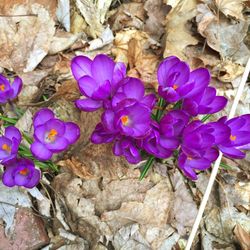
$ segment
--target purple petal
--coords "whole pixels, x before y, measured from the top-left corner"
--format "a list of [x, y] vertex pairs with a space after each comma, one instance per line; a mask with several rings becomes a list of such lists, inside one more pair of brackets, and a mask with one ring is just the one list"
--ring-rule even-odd
[[108, 143], [113, 141], [116, 136], [114, 133], [105, 131], [102, 124], [100, 122], [96, 127], [91, 136], [91, 142], [95, 144]]
[[85, 99], [80, 99], [75, 102], [76, 107], [81, 110], [87, 112], [91, 112], [96, 110], [102, 107], [102, 101], [98, 101], [87, 98]]
[[119, 156], [121, 156], [123, 152], [122, 149], [120, 141], [115, 141], [114, 145], [113, 146], [113, 151], [114, 155]]
[[[224, 97], [220, 96], [216, 96], [214, 99], [209, 105], [205, 106], [200, 106], [199, 109], [199, 114], [211, 114], [216, 113], [223, 109], [226, 105], [227, 103], [227, 99]], [[208, 108], [208, 112], [207, 110]]]
[[167, 86], [167, 77], [169, 76], [169, 72], [173, 67], [175, 65], [181, 60], [174, 56], [170, 56], [162, 61], [159, 66], [157, 72], [157, 74], [159, 85], [163, 86]]
[[62, 137], [56, 137], [56, 139], [52, 142], [46, 144], [47, 149], [53, 153], [58, 153], [64, 150], [69, 146], [69, 142], [66, 138]]
[[108, 99], [110, 97], [111, 93], [111, 85], [109, 81], [107, 80], [103, 82], [96, 91], [93, 92], [92, 97], [93, 99], [100, 100]]
[[10, 149], [12, 145], [12, 141], [6, 137], [5, 136], [1, 136], [0, 139], [0, 160], [6, 159], [5, 158], [10, 156], [10, 152], [7, 152], [9, 151], [3, 149], [3, 145], [6, 144]]
[[83, 76], [78, 80], [78, 84], [81, 94], [87, 97], [91, 97], [94, 92], [99, 88], [99, 85], [92, 77], [88, 76]]
[[45, 137], [47, 130], [47, 129], [45, 125], [41, 125], [37, 127], [36, 127], [34, 131], [34, 138], [39, 141], [41, 142], [45, 142], [45, 139], [46, 135]]
[[186, 112], [192, 116], [197, 116], [198, 114], [198, 108], [199, 108], [198, 104], [191, 99], [184, 99], [182, 106], [182, 109], [186, 111]]
[[13, 92], [12, 95], [8, 98], [12, 99], [16, 98], [16, 97], [20, 92], [22, 88], [23, 85], [22, 80], [21, 78], [17, 77], [16, 77], [13, 82], [11, 86], [12, 90], [13, 88]]
[[194, 82], [190, 82], [192, 83], [188, 83], [181, 86], [177, 89], [176, 90], [180, 96], [186, 98], [187, 95], [193, 90], [195, 85]]
[[161, 136], [160, 139], [160, 145], [165, 148], [168, 149], [174, 150], [174, 149], [178, 148], [179, 144], [179, 140], [175, 138], [168, 138], [164, 136]]
[[31, 144], [31, 148], [30, 149], [35, 158], [37, 158], [38, 160], [47, 161], [45, 160], [50, 160], [52, 156], [52, 152], [46, 148], [43, 144], [37, 141], [36, 141]]
[[33, 121], [34, 127], [44, 124], [51, 119], [55, 118], [54, 117], [54, 114], [52, 110], [45, 108], [40, 110], [35, 114], [35, 115], [33, 119]]
[[78, 56], [74, 57], [71, 63], [71, 69], [74, 77], [77, 81], [82, 77], [86, 75], [92, 76], [91, 75], [91, 67], [92, 61], [88, 57], [82, 56]]
[[64, 135], [65, 131], [65, 123], [62, 121], [58, 119], [53, 119], [49, 120], [46, 124], [46, 131], [49, 132], [52, 130], [56, 130], [57, 134], [58, 137], [59, 135], [59, 137]]
[[126, 67], [124, 63], [120, 62], [116, 63], [114, 68], [113, 75], [112, 84], [112, 88], [113, 92], [115, 92], [119, 86], [119, 82], [123, 80], [123, 79], [126, 75]]
[[79, 139], [80, 135], [80, 129], [78, 125], [72, 122], [66, 122], [65, 125], [65, 131], [64, 136], [70, 144], [73, 144]]
[[113, 73], [115, 65], [114, 61], [109, 57], [105, 55], [101, 54], [95, 57], [91, 66], [91, 71], [92, 75], [97, 82], [100, 83], [104, 82], [104, 81], [108, 80], [111, 82], [113, 77]]
[[179, 94], [172, 88], [170, 87], [165, 88], [167, 89], [163, 89], [162, 86], [159, 86], [158, 91], [159, 95], [163, 97], [167, 102], [175, 102], [179, 100], [180, 98]]
[[127, 98], [133, 98], [137, 100], [141, 100], [143, 98], [145, 90], [144, 85], [139, 79], [135, 78], [129, 77], [125, 85], [123, 85], [123, 91]]
[[157, 100], [155, 94], [151, 94], [144, 96], [142, 100], [141, 99], [141, 103], [145, 104], [147, 106], [151, 109], [155, 106], [156, 100]]
[[102, 121], [103, 126], [108, 130], [111, 131], [115, 131], [116, 129], [114, 127], [114, 117], [115, 115], [113, 111], [111, 110], [106, 110], [102, 115], [101, 119]]
[[219, 154], [218, 150], [213, 148], [211, 148], [207, 150], [206, 151], [204, 155], [204, 158], [208, 159], [209, 161], [213, 162], [218, 158]]
[[24, 185], [26, 188], [32, 188], [36, 186], [39, 182], [41, 178], [41, 171], [37, 169], [34, 169], [33, 175], [31, 179], [30, 178], [29, 182]]
[[19, 172], [16, 172], [14, 176], [14, 181], [17, 186], [23, 186], [27, 183], [29, 182], [28, 177], [28, 176], [20, 174]]
[[210, 81], [210, 75], [209, 71], [205, 68], [198, 68], [190, 73], [189, 83], [190, 82], [194, 82], [195, 84], [195, 85], [192, 91], [189, 91], [191, 92], [184, 97], [189, 98], [199, 93], [202, 93], [208, 85]]
[[209, 105], [214, 99], [216, 95], [216, 89], [212, 87], [207, 87], [204, 92], [204, 94], [203, 94], [201, 99], [200, 102], [201, 103], [204, 105]]
[[21, 139], [21, 137], [22, 137], [20, 132], [16, 127], [12, 126], [8, 126], [5, 130], [5, 136], [10, 139], [12, 140], [12, 138], [16, 138], [19, 143], [20, 143]]
[[246, 155], [238, 149], [233, 147], [225, 147], [220, 145], [219, 148], [222, 153], [226, 156], [230, 158], [241, 159], [245, 158]]
[[5, 170], [3, 174], [2, 179], [3, 184], [9, 187], [13, 187], [15, 184], [13, 176], [13, 172], [15, 169], [14, 165], [12, 168], [12, 166], [8, 166]]

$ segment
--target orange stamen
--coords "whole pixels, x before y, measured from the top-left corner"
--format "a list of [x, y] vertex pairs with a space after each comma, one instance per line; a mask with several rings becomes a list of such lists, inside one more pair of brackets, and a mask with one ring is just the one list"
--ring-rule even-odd
[[9, 154], [11, 151], [11, 147], [6, 144], [3, 144], [2, 147], [3, 150], [8, 152]]
[[57, 130], [53, 129], [51, 129], [47, 137], [50, 141], [54, 141], [56, 139], [56, 135], [58, 134]]
[[18, 172], [22, 175], [27, 175], [29, 173], [29, 169], [27, 168], [25, 168], [21, 170]]
[[189, 156], [187, 158], [188, 160], [192, 160], [193, 158]]
[[3, 84], [0, 85], [0, 90], [3, 91], [5, 90], [5, 85]]
[[126, 126], [127, 124], [128, 126], [129, 118], [128, 116], [127, 116], [122, 116], [121, 118], [122, 124]]
[[236, 136], [230, 135], [230, 139], [231, 141], [235, 141], [236, 140]]
[[173, 86], [174, 91], [175, 90], [179, 87], [179, 86], [175, 84]]

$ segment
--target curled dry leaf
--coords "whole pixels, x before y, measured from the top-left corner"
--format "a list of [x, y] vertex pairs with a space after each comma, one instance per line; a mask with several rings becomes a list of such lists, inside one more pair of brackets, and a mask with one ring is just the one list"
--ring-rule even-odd
[[240, 224], [237, 224], [233, 231], [236, 237], [236, 238], [240, 245], [242, 250], [249, 250], [250, 248], [250, 233], [244, 230]]
[[196, 16], [197, 12], [196, 8], [197, 4], [196, 0], [188, 0], [180, 1], [167, 0], [165, 4], [172, 6], [172, 8], [166, 18], [166, 42], [165, 46], [164, 57], [170, 56], [171, 55], [175, 55], [183, 59], [187, 59], [187, 58], [184, 52], [185, 48], [190, 45], [194, 45], [198, 44], [198, 39], [192, 35], [191, 30], [188, 26], [188, 21], [189, 21]]
[[145, 16], [145, 11], [143, 8], [144, 3], [140, 3], [130, 2], [132, 3], [128, 3], [120, 5], [115, 14], [111, 16], [109, 22], [110, 20], [111, 26], [113, 31], [118, 31], [123, 29], [124, 28], [129, 27], [133, 27], [137, 29], [143, 29], [145, 19], [146, 15]]
[[198, 26], [198, 30], [201, 35], [206, 38], [207, 44], [213, 49], [219, 52], [223, 60], [229, 60], [239, 64], [245, 64], [250, 54], [249, 50], [243, 41], [246, 35], [248, 28], [248, 22], [246, 21], [231, 22], [227, 19], [214, 14], [214, 11], [209, 8], [208, 5], [200, 4], [197, 8], [199, 13], [196, 18]]
[[168, 12], [170, 11], [171, 7], [166, 5], [162, 0], [147, 0], [144, 5], [144, 9], [147, 11], [147, 15], [148, 17], [145, 24], [144, 29], [147, 32], [153, 37], [156, 39], [160, 39], [165, 32], [165, 18]]
[[59, 161], [58, 164], [58, 165], [66, 168], [75, 175], [83, 179], [90, 179], [97, 178], [92, 174], [91, 174], [90, 170], [85, 164], [78, 161], [77, 161], [76, 157], [75, 159], [73, 156], [71, 160], [69, 159], [63, 161]]
[[9, 9], [8, 14], [11, 17], [0, 17], [0, 35], [1, 39], [0, 48], [0, 66], [16, 72], [28, 72], [34, 70], [37, 66], [47, 54], [55, 31], [55, 23], [48, 10], [44, 6], [35, 3], [30, 5], [26, 4], [14, 5], [13, 9]]
[[141, 40], [137, 40], [133, 38], [128, 42], [128, 59], [130, 70], [128, 73], [129, 76], [137, 77], [141, 79], [147, 86], [146, 87], [150, 85], [154, 87], [155, 87], [156, 90], [158, 86], [156, 75], [157, 66], [159, 62], [159, 57], [152, 53], [146, 52], [143, 49], [143, 44]]
[[101, 1], [101, 0], [96, 1], [88, 0], [76, 0], [76, 5], [79, 10], [84, 18], [87, 24], [89, 25], [88, 34], [95, 38], [100, 36], [104, 29], [103, 24], [104, 23], [106, 14], [112, 2], [112, 0]]

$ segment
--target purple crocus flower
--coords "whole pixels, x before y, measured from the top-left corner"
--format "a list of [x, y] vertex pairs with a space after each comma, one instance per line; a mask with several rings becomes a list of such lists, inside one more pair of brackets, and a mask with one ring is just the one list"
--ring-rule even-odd
[[181, 151], [178, 158], [178, 165], [179, 167], [187, 177], [193, 180], [197, 180], [197, 176], [195, 170], [204, 170], [209, 168], [213, 162], [217, 159], [219, 154], [217, 150], [213, 148], [207, 148], [209, 149], [205, 150], [202, 156], [203, 157], [194, 157], [194, 158], [187, 155], [183, 152]]
[[146, 136], [150, 132], [151, 128], [151, 109], [147, 106], [135, 100], [131, 99], [126, 99], [121, 101], [115, 110], [106, 110], [102, 116], [102, 122], [106, 128], [106, 129], [115, 133], [118, 132], [122, 135], [126, 136], [130, 136], [134, 138], [140, 138]]
[[202, 158], [206, 151], [206, 150], [211, 148], [219, 143], [223, 142], [229, 136], [230, 132], [228, 128], [225, 124], [218, 122], [216, 122], [205, 124], [198, 120], [196, 120], [187, 125], [183, 131], [181, 148], [184, 153], [189, 157], [194, 158]]
[[244, 115], [228, 120], [227, 121], [225, 116], [218, 121], [229, 128], [230, 132], [226, 139], [217, 143], [218, 147], [223, 154], [228, 157], [232, 158], [241, 159], [245, 157], [245, 153], [239, 150], [242, 149], [248, 149], [250, 141], [250, 114], [246, 114], [248, 115]]
[[156, 102], [156, 97], [154, 94], [150, 94], [145, 96], [145, 88], [143, 83], [139, 79], [131, 77], [128, 77], [121, 81], [120, 85], [121, 85], [112, 99], [112, 107], [115, 108], [119, 103], [125, 99], [132, 99], [136, 100], [141, 103], [145, 104], [147, 106], [152, 109], [154, 106]]
[[159, 132], [159, 125], [156, 121], [152, 121], [152, 129], [150, 134], [141, 140], [139, 142], [140, 147], [150, 154], [153, 155], [158, 158], [162, 158], [162, 159], [170, 157], [175, 149], [179, 146], [179, 141], [177, 138], [171, 137], [169, 138], [165, 136]]
[[79, 139], [80, 135], [80, 128], [75, 123], [71, 122], [64, 122], [54, 117], [54, 113], [50, 109], [44, 108], [37, 112], [33, 118], [34, 132], [34, 141], [31, 145], [31, 152], [37, 159], [42, 160], [48, 160], [52, 158], [53, 153], [58, 153], [68, 148], [68, 146], [74, 143]]
[[22, 87], [22, 82], [21, 78], [17, 77], [14, 80], [12, 84], [10, 84], [9, 80], [6, 78], [1, 74], [0, 75], [0, 103], [3, 104], [8, 102], [8, 100], [10, 100], [15, 99], [20, 92]]
[[208, 70], [204, 68], [199, 68], [195, 70], [190, 73], [190, 69], [187, 63], [183, 62], [178, 58], [174, 56], [170, 56], [162, 61], [158, 68], [158, 73], [157, 71], [159, 86], [158, 91], [159, 95], [163, 97], [166, 101], [172, 103], [180, 100], [184, 98], [190, 98], [195, 95], [204, 91], [204, 90], [208, 85], [210, 81], [210, 75]]
[[110, 98], [114, 95], [117, 90], [119, 86], [119, 82], [125, 77], [126, 73], [126, 66], [122, 63], [116, 63], [109, 57], [105, 55], [102, 54], [98, 55], [92, 60], [87, 57], [83, 56], [78, 56], [73, 59], [71, 65], [71, 69], [74, 76], [78, 83], [79, 88], [81, 93], [85, 98], [76, 101], [75, 103], [78, 108], [84, 111], [89, 112], [97, 110], [103, 106], [108, 107], [110, 106]]
[[3, 174], [2, 179], [3, 184], [9, 187], [12, 187], [16, 185], [19, 186], [23, 186], [27, 188], [32, 188], [38, 184], [41, 177], [41, 173], [40, 170], [36, 169], [33, 162], [31, 160], [22, 158], [21, 159], [17, 159], [10, 161], [3, 166], [5, 166], [5, 170]]
[[5, 129], [5, 133], [3, 137], [2, 135], [0, 138], [0, 159], [2, 164], [14, 158], [16, 158], [18, 151], [19, 145], [21, 141], [21, 134], [18, 129], [13, 126], [10, 126]]
[[113, 151], [114, 155], [119, 156], [124, 156], [128, 162], [132, 164], [136, 164], [140, 162], [141, 160], [140, 150], [137, 146], [136, 144], [136, 140], [132, 138], [123, 136], [116, 139], [116, 140], [113, 147]]
[[109, 143], [113, 141], [116, 137], [116, 135], [118, 134], [111, 130], [112, 131], [107, 130], [102, 123], [98, 123], [95, 128], [91, 136], [91, 142], [95, 144]]
[[199, 93], [199, 94], [194, 96], [191, 98], [184, 99], [182, 106], [182, 109], [186, 111], [188, 113], [193, 116], [197, 116], [199, 114], [212, 114], [217, 112], [221, 110], [225, 107], [227, 103], [227, 99], [225, 97], [221, 96], [216, 96], [216, 92], [215, 88], [211, 87], [207, 87], [203, 93], [203, 94]]
[[169, 112], [163, 116], [160, 122], [160, 130], [161, 134], [162, 134], [169, 138], [179, 138], [181, 135], [183, 130], [189, 121], [190, 118], [189, 117], [186, 113], [181, 110], [174, 110]]

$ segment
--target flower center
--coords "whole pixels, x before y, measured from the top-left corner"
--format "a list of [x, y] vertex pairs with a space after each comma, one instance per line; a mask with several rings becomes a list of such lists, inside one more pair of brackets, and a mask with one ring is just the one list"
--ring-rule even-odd
[[174, 90], [178, 89], [179, 86], [175, 84], [174, 83], [173, 88]]
[[126, 126], [127, 126], [129, 122], [129, 118], [126, 114], [125, 116], [122, 116], [121, 119], [123, 125]]
[[230, 135], [230, 139], [231, 141], [235, 141], [236, 140], [236, 136]]
[[25, 168], [21, 170], [18, 172], [22, 175], [27, 175], [29, 173], [29, 169], [27, 168]]
[[5, 90], [5, 85], [4, 84], [0, 84], [0, 90], [3, 91]]
[[2, 147], [3, 150], [9, 153], [11, 152], [11, 147], [6, 144], [3, 144]]
[[48, 134], [47, 137], [47, 138], [50, 142], [54, 142], [56, 138], [57, 133], [58, 134], [57, 130], [53, 129], [51, 129]]
[[187, 160], [192, 160], [193, 158], [189, 156], [188, 155]]

